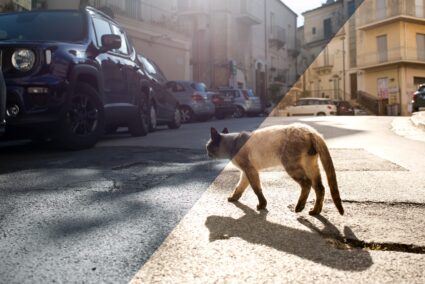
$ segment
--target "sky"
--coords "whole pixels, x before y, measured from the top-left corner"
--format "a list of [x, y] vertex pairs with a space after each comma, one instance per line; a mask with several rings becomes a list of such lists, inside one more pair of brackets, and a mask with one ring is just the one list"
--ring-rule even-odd
[[320, 6], [327, 1], [325, 0], [280, 0], [300, 16], [298, 16], [298, 26], [302, 26], [304, 21], [303, 20], [302, 13], [308, 10], [311, 10]]

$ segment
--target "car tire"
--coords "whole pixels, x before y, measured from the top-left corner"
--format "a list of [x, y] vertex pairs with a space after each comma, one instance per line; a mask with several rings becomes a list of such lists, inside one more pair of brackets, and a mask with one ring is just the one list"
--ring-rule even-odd
[[156, 130], [157, 124], [157, 111], [155, 106], [152, 101], [150, 105], [149, 118], [149, 132], [154, 132]]
[[241, 118], [245, 116], [245, 111], [241, 106], [237, 106], [235, 109], [235, 113], [234, 111], [233, 116], [235, 118]]
[[173, 120], [172, 122], [168, 123], [168, 128], [173, 129], [177, 129], [181, 127], [181, 115], [180, 111], [178, 107], [176, 107]]
[[109, 125], [105, 127], [105, 133], [108, 134], [115, 134], [117, 132], [118, 128], [118, 126], [113, 125]]
[[318, 114], [317, 112], [317, 116], [326, 116], [326, 113], [322, 112], [319, 112]]
[[99, 98], [98, 92], [88, 84], [82, 82], [78, 82], [73, 93], [69, 95], [65, 108], [64, 115], [61, 120], [59, 134], [56, 141], [59, 147], [68, 150], [79, 150], [93, 147], [98, 141], [104, 130], [104, 109], [103, 104]]
[[181, 123], [188, 123], [193, 121], [194, 119], [194, 114], [192, 110], [189, 107], [183, 106], [184, 107], [180, 107], [181, 121]]
[[225, 114], [221, 113], [216, 113], [215, 116], [215, 118], [219, 120], [223, 120], [226, 116]]
[[145, 136], [148, 134], [149, 130], [149, 107], [148, 100], [144, 98], [140, 98], [137, 103], [137, 108], [136, 115], [133, 120], [129, 122], [128, 126], [130, 134], [134, 137], [138, 137]]

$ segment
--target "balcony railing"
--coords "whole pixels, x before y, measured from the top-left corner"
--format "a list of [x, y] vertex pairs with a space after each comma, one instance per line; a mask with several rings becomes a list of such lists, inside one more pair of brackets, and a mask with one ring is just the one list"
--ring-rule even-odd
[[260, 11], [256, 6], [257, 2], [256, 1], [246, 0], [241, 0], [240, 3], [240, 11], [239, 20], [245, 23], [250, 25], [254, 25], [261, 24], [262, 22], [260, 15], [259, 16]]
[[404, 17], [413, 19], [417, 19], [419, 21], [425, 21], [425, 0], [421, 0], [420, 2], [413, 0], [405, 0], [401, 1], [386, 1], [386, 8], [376, 9], [376, 1], [364, 2], [359, 11], [357, 18], [356, 17], [358, 27], [363, 27], [371, 25], [393, 19], [399, 17]]
[[391, 49], [391, 50], [360, 54], [357, 57], [358, 66], [362, 68], [368, 67], [372, 67], [378, 65], [382, 65], [394, 63], [403, 62], [421, 63], [425, 64], [425, 49], [413, 49], [401, 48]]
[[286, 42], [286, 30], [280, 26], [274, 25], [269, 37], [270, 45], [275, 46], [278, 48], [280, 48], [284, 46]]

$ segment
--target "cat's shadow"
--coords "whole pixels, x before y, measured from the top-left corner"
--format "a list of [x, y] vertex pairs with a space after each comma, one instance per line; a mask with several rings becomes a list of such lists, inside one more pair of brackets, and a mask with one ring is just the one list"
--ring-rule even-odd
[[[373, 263], [370, 253], [368, 251], [359, 249], [338, 249], [333, 245], [324, 236], [334, 236], [338, 239], [343, 239], [344, 237], [335, 226], [322, 216], [316, 217], [324, 225], [324, 229], [320, 230], [305, 218], [299, 218], [298, 221], [310, 229], [310, 231], [302, 230], [267, 221], [267, 211], [262, 211], [258, 212], [237, 201], [235, 205], [243, 211], [245, 215], [237, 219], [229, 217], [217, 216], [208, 216], [205, 224], [210, 232], [209, 238], [211, 242], [219, 240], [225, 241], [230, 238], [240, 238], [252, 244], [264, 245], [277, 250], [295, 255], [308, 260], [340, 270], [347, 271], [363, 271], [371, 267]], [[356, 237], [349, 227], [345, 227], [344, 232], [346, 237], [352, 239]]]

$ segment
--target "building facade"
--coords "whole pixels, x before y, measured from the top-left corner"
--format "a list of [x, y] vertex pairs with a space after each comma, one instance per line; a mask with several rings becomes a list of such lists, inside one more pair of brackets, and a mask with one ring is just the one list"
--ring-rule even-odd
[[86, 4], [99, 8], [107, 7], [113, 11], [115, 19], [123, 26], [131, 40], [136, 50], [154, 61], [162, 70], [169, 80], [190, 80], [192, 75], [190, 63], [191, 54], [191, 40], [189, 36], [182, 27], [178, 25], [178, 19], [176, 15], [177, 1], [163, 0], [150, 1], [148, 0], [88, 0]]
[[[402, 1], [382, 0], [368, 0], [360, 7], [356, 17], [357, 35], [359, 39], [357, 45], [357, 65], [355, 69], [357, 78], [358, 100], [367, 106], [372, 111], [378, 114], [405, 115], [411, 113], [410, 104], [413, 93], [417, 88], [419, 84], [425, 83], [425, 0], [406, 0]], [[391, 112], [387, 105], [396, 106]]]
[[193, 79], [205, 82], [209, 87], [214, 88], [225, 86], [248, 88], [254, 89], [260, 97], [266, 98], [268, 87], [271, 82], [279, 81], [283, 85], [295, 80], [296, 75], [292, 67], [296, 62], [291, 53], [295, 50], [296, 28], [296, 21], [297, 15], [279, 0], [236, 0], [232, 1], [218, 0], [178, 0], [178, 13], [181, 25], [187, 27], [192, 37], [192, 56], [191, 61], [193, 68]]
[[355, 64], [352, 59], [356, 59], [357, 53], [357, 36], [354, 13], [363, 1], [357, 0], [340, 0], [336, 1], [328, 0], [325, 4], [318, 8], [304, 13], [305, 20], [305, 24], [302, 30], [302, 51], [298, 59], [300, 72], [304, 72], [298, 85], [302, 88], [305, 96], [310, 96], [331, 98], [337, 100], [349, 100], [357, 95], [357, 90], [352, 90], [349, 81], [351, 68], [355, 68]]

